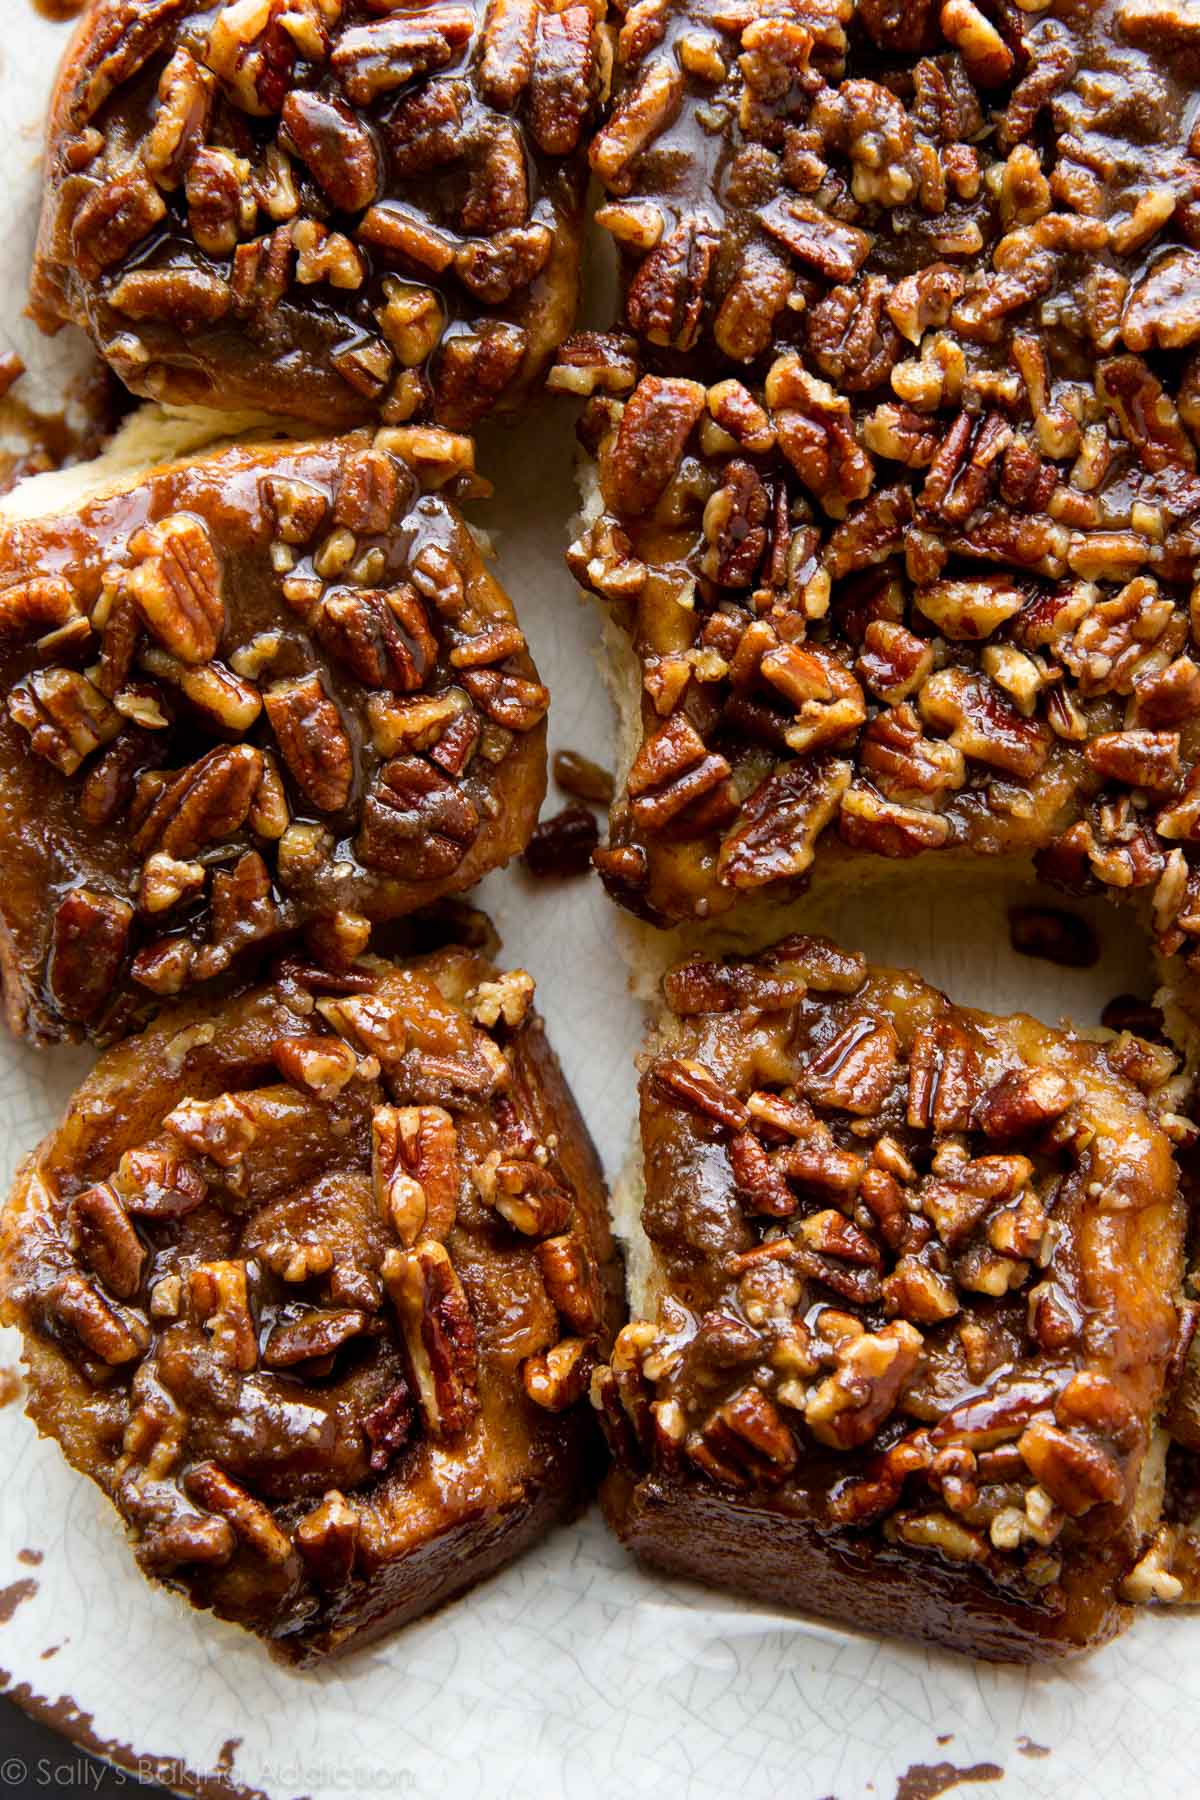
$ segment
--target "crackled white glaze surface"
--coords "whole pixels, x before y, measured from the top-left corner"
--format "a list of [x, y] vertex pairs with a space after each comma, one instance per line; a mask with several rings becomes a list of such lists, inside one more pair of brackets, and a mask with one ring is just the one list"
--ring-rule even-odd
[[[1191, 1794], [1200, 1739], [1200, 1619], [1146, 1617], [1118, 1644], [1062, 1670], [1023, 1674], [857, 1637], [642, 1576], [607, 1536], [596, 1512], [449, 1610], [323, 1673], [296, 1675], [272, 1665], [256, 1643], [147, 1586], [128, 1557], [109, 1507], [10, 1404], [0, 1411], [0, 1585], [27, 1583], [0, 1632], [2, 1686], [137, 1767], [185, 1791], [258, 1791], [273, 1800], [397, 1794], [440, 1800], [671, 1795], [673, 1800], [892, 1796], [911, 1766], [944, 1764], [996, 1780], [973, 1791], [1118, 1800], [1128, 1793]], [[543, 888], [512, 872], [489, 880], [484, 892], [511, 961], [531, 968], [554, 1038], [610, 1172], [620, 1164], [633, 1106], [639, 1012], [628, 994], [612, 912], [595, 881]], [[517, 432], [492, 431], [480, 459], [504, 496], [481, 511], [497, 535], [500, 566], [554, 697], [550, 742], [611, 760], [609, 712], [594, 661], [597, 631], [560, 564], [573, 493], [570, 419], [552, 408]], [[1082, 975], [1013, 959], [1004, 947], [1006, 894], [966, 900], [941, 878], [926, 897], [879, 894], [823, 911], [822, 922], [872, 954], [915, 965], [962, 1001], [1096, 1021], [1101, 1003], [1142, 975], [1129, 922], [1100, 913], [1105, 960]], [[47, 376], [28, 393], [40, 405], [79, 356], [69, 332], [47, 344], [19, 317], [36, 209], [40, 119], [65, 30], [37, 18], [25, 0], [3, 0], [0, 107], [5, 179], [0, 185], [0, 349], [17, 348]], [[77, 1052], [38, 1054], [0, 1042], [0, 1141], [3, 1178], [50, 1124], [89, 1058]], [[14, 1336], [0, 1333], [0, 1365], [16, 1362]]]

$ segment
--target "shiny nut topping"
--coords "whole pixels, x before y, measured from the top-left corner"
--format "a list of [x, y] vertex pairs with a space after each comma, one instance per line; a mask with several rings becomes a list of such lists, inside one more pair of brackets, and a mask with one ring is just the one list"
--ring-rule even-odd
[[[643, 1209], [658, 1316], [632, 1321], [589, 1374], [589, 1392], [625, 1478], [649, 1476], [666, 1492], [695, 1480], [735, 1494], [752, 1510], [775, 1488], [832, 1528], [853, 1526], [863, 1549], [972, 1563], [1014, 1603], [1042, 1605], [1073, 1551], [1069, 1521], [1086, 1517], [1097, 1541], [1124, 1541], [1148, 1435], [1142, 1377], [1163, 1393], [1179, 1334], [1172, 1288], [1182, 1217], [1167, 1138], [1154, 1113], [1169, 1104], [1174, 1063], [1127, 1033], [1110, 1048], [1032, 1022], [961, 1011], [910, 974], [870, 968], [823, 940], [793, 936], [754, 957], [688, 958], [664, 979], [665, 1009], [642, 1072]], [[538, 1243], [539, 1268], [570, 1337], [524, 1366], [526, 1393], [547, 1407], [581, 1362], [588, 1326], [586, 1259], [570, 1232]], [[1131, 1245], [1152, 1218], [1168, 1219], [1154, 1273], [1130, 1249], [1115, 1281], [1105, 1236], [1118, 1192]], [[1118, 1334], [1156, 1322], [1136, 1384], [1094, 1333], [1101, 1313]], [[1151, 1562], [1133, 1589], [1156, 1592]]]
[[328, 424], [354, 424], [373, 413], [395, 428], [428, 418], [466, 430], [498, 404], [509, 410], [534, 386], [573, 312], [586, 175], [585, 139], [607, 84], [609, 49], [592, 6], [547, 7], [538, 0], [424, 0], [402, 9], [372, 0], [363, 8], [330, 0], [156, 0], [152, 14], [126, 5], [90, 24], [52, 122], [45, 234], [37, 284], [40, 317], [83, 323], [133, 388], [167, 400], [194, 401], [199, 386], [233, 406], [256, 407], [269, 382], [277, 410]]

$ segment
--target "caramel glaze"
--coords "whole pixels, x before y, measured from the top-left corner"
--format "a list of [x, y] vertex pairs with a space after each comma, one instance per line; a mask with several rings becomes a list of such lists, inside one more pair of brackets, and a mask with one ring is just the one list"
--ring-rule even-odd
[[[597, 863], [615, 898], [657, 924], [713, 916], [763, 892], [787, 899], [842, 855], [883, 872], [888, 858], [1037, 854], [1042, 875], [1067, 889], [1155, 896], [1158, 950], [1194, 954], [1174, 892], [1200, 892], [1188, 826], [1171, 809], [1194, 793], [1200, 689], [1191, 596], [1197, 564], [1196, 394], [1200, 282], [1195, 23], [1171, 2], [1056, 0], [1046, 8], [810, 4], [788, 20], [723, 3], [626, 14], [613, 116], [591, 153], [613, 196], [602, 214], [624, 248], [628, 337], [570, 340], [557, 384], [592, 396], [580, 433], [596, 460], [602, 510], [570, 556], [576, 575], [606, 601], [631, 639], [640, 686], [641, 748]], [[942, 604], [951, 584], [970, 600], [957, 615]]]
[[[303, 1662], [361, 1643], [442, 1602], [508, 1560], [584, 1497], [594, 1447], [587, 1407], [552, 1412], [528, 1398], [522, 1371], [567, 1334], [542, 1275], [541, 1247], [490, 1207], [471, 1175], [490, 1155], [541, 1156], [546, 1182], [562, 1196], [556, 1225], [581, 1250], [597, 1348], [610, 1343], [620, 1291], [598, 1162], [537, 1015], [478, 1028], [479, 990], [497, 971], [476, 953], [453, 948], [407, 965], [360, 964], [349, 984], [329, 975], [285, 976], [221, 1009], [189, 1007], [104, 1056], [59, 1128], [24, 1165], [5, 1216], [1, 1276], [5, 1320], [24, 1330], [30, 1417], [121, 1510], [142, 1569], [182, 1589], [193, 1601], [264, 1635], [285, 1656]], [[386, 1102], [417, 1103], [454, 1142], [452, 1186], [442, 1193], [423, 1170], [429, 1203], [416, 1252], [443, 1249], [469, 1317], [449, 1315], [449, 1338], [428, 1340], [444, 1409], [433, 1417], [381, 1274], [402, 1243], [372, 1184], [372, 1118]], [[72, 1201], [115, 1174], [133, 1216], [136, 1249], [123, 1277], [73, 1225]], [[281, 1080], [278, 1043], [314, 1034], [326, 1050], [352, 1044], [360, 1066], [335, 1095]], [[190, 1210], [170, 1217], [120, 1158], [150, 1144], [189, 1165]], [[241, 1095], [255, 1119], [251, 1140], [234, 1159], [203, 1123], [163, 1125], [172, 1109]], [[359, 1325], [341, 1346], [295, 1363], [272, 1353], [272, 1333], [299, 1319]], [[66, 1281], [124, 1324], [138, 1347], [113, 1350], [62, 1298]], [[337, 1550], [300, 1524], [330, 1502], [344, 1528]], [[241, 1291], [205, 1318], [200, 1277], [212, 1272]], [[215, 1469], [249, 1504], [229, 1514], [225, 1489], [197, 1490], [195, 1472]], [[356, 1029], [336, 1009], [347, 984], [355, 987]]]
[[[379, 415], [390, 424], [431, 416], [464, 429], [496, 405], [510, 411], [532, 386], [574, 317], [578, 294], [586, 165], [576, 148], [597, 80], [590, 14], [576, 8], [563, 34], [536, 54], [520, 28], [489, 55], [483, 4], [433, 6], [404, 14], [412, 36], [408, 79], [380, 73], [377, 91], [363, 99], [354, 69], [339, 63], [339, 45], [365, 32], [387, 33], [390, 21], [365, 0], [308, 8], [294, 40], [276, 16], [236, 52], [206, 54], [223, 9], [204, 0], [162, 0], [149, 8], [126, 0], [99, 0], [83, 19], [60, 74], [49, 125], [47, 191], [32, 289], [33, 312], [47, 330], [77, 322], [133, 392], [174, 403], [271, 410], [341, 428]], [[164, 107], [163, 73], [181, 56], [189, 59], [178, 143], [149, 185], [139, 162]], [[141, 185], [112, 235], [89, 238], [86, 209], [108, 182], [133, 170]], [[390, 347], [379, 322], [393, 285], [405, 301], [428, 299], [419, 346]], [[338, 271], [298, 275], [294, 226], [340, 239]], [[312, 106], [302, 156], [280, 132], [287, 97]], [[217, 165], [209, 195], [192, 205], [206, 178], [188, 172], [213, 151], [233, 154], [233, 176]], [[153, 300], [125, 302], [119, 286], [126, 276], [164, 278]], [[485, 264], [467, 286], [456, 273], [455, 251], [476, 252]], [[539, 120], [531, 127], [525, 90], [532, 81]], [[405, 51], [384, 48], [381, 60], [405, 67]], [[580, 62], [555, 65], [563, 44]], [[400, 217], [403, 248], [386, 215]]]
[[43, 16], [55, 22], [65, 21], [78, 17], [89, 0], [33, 0], [34, 9]]
[[[910, 973], [868, 969], [819, 940], [789, 939], [754, 963], [685, 965], [667, 978], [669, 1012], [644, 1061], [641, 1101], [645, 1231], [653, 1249], [644, 1323], [628, 1326], [593, 1390], [618, 1453], [605, 1504], [621, 1538], [654, 1565], [845, 1623], [935, 1641], [979, 1656], [1036, 1661], [1105, 1641], [1126, 1621], [1120, 1587], [1155, 1521], [1135, 1513], [1142, 1467], [1176, 1345], [1185, 1216], [1169, 1145], [1139, 1093], [1117, 1073], [1101, 1048], [1020, 1015], [1006, 1020], [959, 1008]], [[887, 1391], [873, 1384], [893, 1353], [900, 1343], [907, 1373]], [[1017, 1195], [1032, 1229], [1016, 1242], [1007, 1210]], [[963, 1213], [942, 1184], [980, 1196]], [[1075, 1488], [1066, 1465], [1095, 1472]]]
[[[46, 1040], [68, 1035], [112, 1036], [194, 981], [222, 975], [233, 957], [325, 916], [391, 919], [465, 887], [524, 847], [545, 787], [544, 693], [506, 596], [485, 566], [461, 515], [435, 482], [467, 479], [458, 467], [427, 464], [419, 475], [401, 458], [400, 439], [359, 434], [335, 441], [236, 448], [157, 470], [146, 479], [88, 500], [77, 514], [0, 524], [0, 669], [9, 704], [0, 722], [0, 831], [7, 874], [0, 902], [7, 1011], [12, 1028]], [[168, 610], [147, 627], [128, 597], [148, 528], [183, 519], [197, 529], [215, 568], [217, 621], [210, 662], [174, 658], [183, 628]], [[189, 826], [146, 827], [165, 772], [182, 771], [232, 744], [240, 757], [270, 755], [284, 789], [284, 814], [265, 822], [241, 803], [223, 816], [220, 802]], [[102, 723], [73, 745], [31, 732], [32, 712], [16, 713], [27, 684], [67, 669]], [[530, 703], [512, 731], [471, 702], [466, 690], [481, 673], [451, 660], [496, 631], [502, 693], [515, 681]], [[290, 749], [270, 716], [272, 684], [315, 676], [330, 710]], [[200, 858], [199, 882], [163, 911], [146, 899], [146, 869], [165, 842], [176, 859]], [[426, 701], [457, 708], [403, 741], [377, 733], [380, 707], [392, 720]], [[80, 893], [96, 897], [95, 929], [84, 956], [65, 938], [59, 911]], [[195, 679], [233, 680], [229, 665], [265, 646], [236, 683], [236, 709], [227, 719], [212, 711]], [[384, 770], [400, 766], [432, 792], [393, 801], [404, 816], [390, 817], [377, 807]], [[436, 433], [406, 445], [466, 453], [467, 442]], [[287, 825], [316, 834], [300, 857], [290, 855]], [[37, 602], [48, 593], [66, 625], [55, 632]], [[153, 954], [166, 943], [183, 959], [163, 974]], [[213, 910], [218, 879], [232, 882], [230, 908]], [[329, 607], [348, 609], [349, 628], [331, 633]], [[348, 555], [336, 574], [325, 559], [331, 541]], [[411, 655], [400, 668], [380, 646], [386, 639]], [[454, 757], [444, 736], [450, 719], [463, 736]], [[309, 512], [280, 523], [295, 493]], [[395, 625], [390, 603], [401, 595], [408, 627]]]
[[[1155, 19], [1129, 0], [1053, 0], [1033, 12], [1001, 9], [1002, 69], [973, 64], [931, 0], [857, 7], [815, 1], [797, 7], [793, 23], [812, 41], [806, 56], [782, 34], [746, 45], [741, 34], [771, 14], [750, 0], [690, 0], [656, 9], [652, 18], [626, 7], [614, 81], [615, 128], [598, 134], [592, 162], [611, 194], [610, 210], [647, 207], [663, 222], [652, 249], [631, 240], [623, 219], [605, 219], [618, 243], [626, 285], [625, 322], [656, 372], [709, 377], [805, 343], [810, 307], [828, 281], [854, 279], [796, 254], [766, 223], [779, 196], [811, 195], [832, 222], [868, 231], [871, 246], [862, 268], [894, 279], [948, 260], [965, 274], [995, 279], [991, 254], [1004, 229], [994, 184], [949, 179], [941, 207], [928, 203], [918, 176], [901, 200], [886, 186], [906, 155], [882, 119], [861, 126], [877, 135], [859, 170], [811, 117], [840, 87], [875, 84], [915, 116], [930, 92], [918, 82], [937, 65], [950, 82], [942, 143], [971, 143], [984, 176], [1018, 142], [1035, 139], [1047, 176], [1074, 163], [1096, 173], [1098, 205], [1080, 208], [1109, 218], [1129, 211], [1149, 185], [1193, 178], [1194, 85], [1200, 66], [1194, 24], [1172, 21], [1169, 0]], [[1045, 324], [1062, 371], [1087, 369], [1088, 349], [1077, 337], [1077, 287], [1096, 263], [1130, 267], [1108, 249], [1067, 256]], [[1196, 222], [1191, 200], [1130, 266], [1140, 273], [1169, 242], [1195, 243]], [[671, 103], [643, 114], [634, 101], [649, 68], [673, 70]], [[623, 109], [640, 119], [629, 156], [608, 158], [605, 138], [620, 141]], [[948, 118], [962, 104], [979, 108], [979, 127], [956, 134]], [[1007, 337], [999, 335], [985, 362], [998, 371], [1007, 366]], [[830, 170], [805, 180], [804, 153], [830, 160]]]

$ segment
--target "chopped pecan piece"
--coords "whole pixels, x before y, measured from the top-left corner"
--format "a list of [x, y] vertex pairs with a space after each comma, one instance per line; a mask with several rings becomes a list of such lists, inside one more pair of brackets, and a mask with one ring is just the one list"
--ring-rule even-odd
[[270, 1368], [292, 1368], [298, 1365], [317, 1363], [334, 1356], [341, 1346], [367, 1331], [370, 1322], [368, 1315], [360, 1311], [348, 1309], [340, 1312], [315, 1311], [277, 1324], [272, 1328], [263, 1349], [262, 1358], [264, 1366]]
[[197, 1464], [188, 1473], [184, 1483], [189, 1496], [200, 1505], [228, 1521], [235, 1534], [250, 1551], [271, 1565], [285, 1564], [293, 1555], [291, 1541], [276, 1522], [270, 1510], [233, 1480], [213, 1462]]
[[529, 1237], [543, 1238], [561, 1230], [570, 1217], [571, 1196], [551, 1170], [534, 1160], [493, 1154], [472, 1171], [472, 1179], [483, 1198], [516, 1230]]
[[357, 1552], [360, 1518], [357, 1508], [339, 1491], [331, 1489], [314, 1509], [300, 1520], [295, 1529], [295, 1545], [310, 1575], [321, 1589], [333, 1591], [346, 1587], [354, 1571]]
[[1111, 1457], [1079, 1433], [1061, 1430], [1055, 1425], [1039, 1421], [1026, 1428], [1019, 1441], [1020, 1455], [1037, 1481], [1070, 1517], [1079, 1517], [1096, 1505], [1117, 1501], [1123, 1490], [1121, 1472]]
[[775, 1404], [756, 1388], [746, 1387], [715, 1410], [703, 1426], [697, 1441], [688, 1444], [688, 1453], [709, 1476], [736, 1487], [749, 1486], [753, 1480], [770, 1485], [784, 1480], [795, 1464], [799, 1453], [792, 1432]]
[[681, 713], [675, 715], [642, 743], [626, 780], [637, 822], [652, 828], [661, 828], [727, 778], [730, 766], [722, 756], [708, 753], [704, 741]]
[[381, 1271], [402, 1330], [417, 1389], [418, 1399], [427, 1430], [440, 1441], [456, 1437], [469, 1427], [477, 1413], [475, 1328], [463, 1288], [443, 1244], [424, 1240], [408, 1251], [388, 1250]]
[[903, 1388], [916, 1369], [923, 1343], [922, 1334], [902, 1319], [876, 1331], [851, 1338], [837, 1349], [837, 1369], [814, 1390], [805, 1407], [805, 1424], [821, 1442], [843, 1450], [869, 1442], [897, 1405]]
[[1031, 1137], [1061, 1117], [1076, 1096], [1070, 1082], [1050, 1069], [1032, 1069], [1009, 1072], [988, 1090], [976, 1107], [974, 1123], [986, 1136], [997, 1138]]
[[177, 1218], [195, 1210], [205, 1199], [209, 1187], [199, 1167], [168, 1149], [147, 1145], [127, 1150], [122, 1155], [112, 1182], [128, 1213], [153, 1218]]
[[1086, 920], [1079, 916], [1056, 908], [1015, 905], [1009, 908], [1010, 943], [1021, 954], [1042, 958], [1065, 967], [1091, 967], [1099, 960], [1100, 948], [1095, 932]]
[[574, 1332], [586, 1337], [594, 1332], [599, 1321], [599, 1305], [596, 1292], [594, 1273], [585, 1245], [580, 1237], [573, 1233], [546, 1238], [538, 1243], [536, 1251], [538, 1265], [550, 1300]]
[[599, 841], [599, 831], [594, 817], [585, 807], [571, 806], [540, 822], [524, 852], [524, 859], [531, 873], [540, 878], [567, 877], [586, 873], [591, 868], [591, 857]]
[[522, 1366], [522, 1382], [529, 1399], [546, 1411], [558, 1413], [576, 1404], [587, 1391], [593, 1364], [591, 1352], [587, 1340], [580, 1338], [565, 1338], [546, 1352], [530, 1357]]
[[296, 1035], [280, 1037], [273, 1047], [273, 1058], [281, 1073], [298, 1086], [322, 1099], [329, 1099], [341, 1091], [356, 1072], [357, 1060], [351, 1048], [337, 1039], [319, 1035]]
[[257, 1335], [249, 1304], [246, 1264], [239, 1261], [219, 1261], [201, 1264], [192, 1270], [189, 1279], [190, 1301], [197, 1317], [211, 1333], [215, 1354], [232, 1368], [244, 1372], [255, 1369], [258, 1359]]
[[47, 987], [59, 1012], [70, 1021], [85, 1021], [93, 1017], [111, 996], [127, 951], [134, 911], [127, 900], [86, 888], [76, 888], [61, 901], [54, 915], [52, 942], [46, 970]]

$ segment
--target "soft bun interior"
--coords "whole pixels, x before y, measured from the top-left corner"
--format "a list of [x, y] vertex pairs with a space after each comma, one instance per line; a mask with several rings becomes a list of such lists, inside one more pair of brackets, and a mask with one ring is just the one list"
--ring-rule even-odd
[[[104, 451], [96, 458], [25, 479], [0, 500], [0, 525], [72, 513], [106, 493], [118, 492], [138, 484], [159, 467], [201, 452], [209, 453], [243, 440], [290, 435], [275, 417], [259, 412], [216, 414], [204, 408], [170, 408], [148, 403], [129, 415]], [[303, 435], [313, 435], [311, 426]]]

